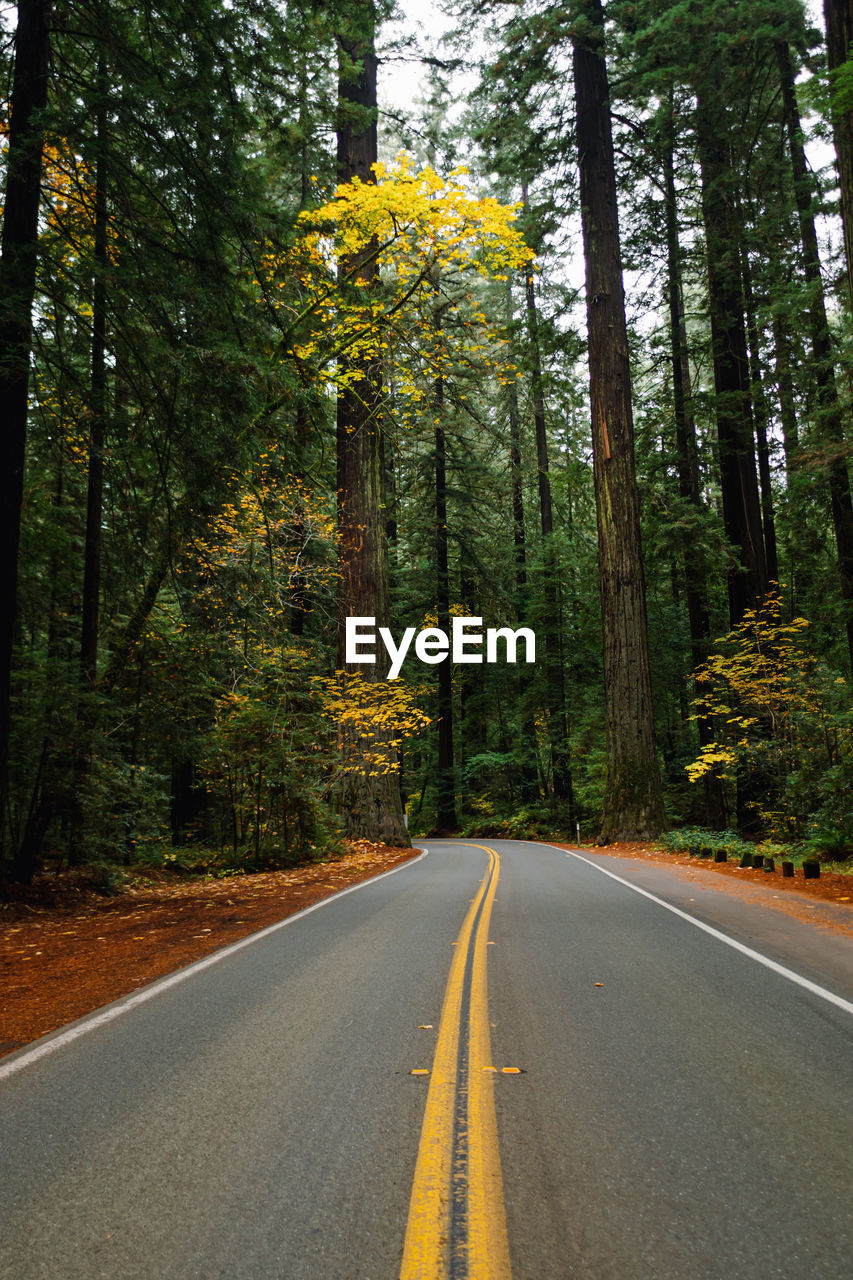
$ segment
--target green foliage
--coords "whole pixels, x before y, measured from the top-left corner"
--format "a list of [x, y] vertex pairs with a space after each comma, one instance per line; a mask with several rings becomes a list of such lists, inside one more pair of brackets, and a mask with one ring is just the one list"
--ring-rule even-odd
[[804, 843], [804, 849], [807, 856], [817, 857], [826, 862], [839, 863], [849, 862], [853, 856], [853, 838], [850, 827], [845, 831], [814, 823]]
[[754, 843], [743, 840], [733, 831], [713, 831], [702, 828], [690, 827], [679, 827], [663, 834], [657, 841], [663, 848], [671, 852], [699, 856], [702, 851], [712, 856], [718, 852], [725, 852], [729, 858], [739, 858], [745, 854], [755, 852], [757, 847]]
[[127, 875], [113, 863], [107, 862], [96, 862], [91, 865], [91, 883], [95, 891], [106, 897], [111, 897], [119, 894], [125, 889], [127, 882]]
[[477, 812], [461, 826], [461, 835], [526, 840], [557, 838], [561, 830], [566, 829], [555, 817], [553, 809], [543, 805], [518, 808], [506, 813], [489, 813], [490, 803], [487, 796], [473, 799], [472, 806]]
[[89, 762], [82, 788], [76, 797], [78, 822], [85, 833], [85, 842], [77, 852], [78, 859], [93, 864], [106, 864], [116, 859], [128, 865], [138, 860], [141, 852], [161, 847], [167, 835], [165, 816], [167, 796], [164, 776], [145, 764], [133, 764], [107, 740], [101, 738]]
[[853, 58], [838, 67], [831, 73], [831, 105], [833, 116], [842, 122], [853, 110]]
[[669, 852], [697, 857], [713, 857], [717, 852], [726, 853], [728, 860], [738, 860], [746, 855], [771, 857], [777, 860], [789, 860], [798, 868], [804, 861], [819, 858], [830, 870], [848, 873], [853, 869], [853, 842], [837, 831], [813, 828], [806, 839], [795, 841], [780, 841], [764, 840], [758, 843], [744, 840], [731, 831], [716, 831], [692, 827], [677, 827], [659, 837], [658, 844]]

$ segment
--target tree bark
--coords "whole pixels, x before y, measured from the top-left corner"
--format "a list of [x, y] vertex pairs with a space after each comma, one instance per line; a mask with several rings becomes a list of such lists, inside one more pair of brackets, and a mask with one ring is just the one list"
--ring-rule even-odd
[[9, 738], [11, 725], [11, 676], [17, 609], [18, 563], [27, 431], [28, 392], [38, 243], [38, 218], [43, 156], [43, 112], [47, 101], [51, 3], [47, 0], [19, 0], [7, 158], [7, 174], [0, 248], [0, 421], [4, 437], [3, 460], [0, 470], [0, 538], [3, 550], [0, 572], [0, 799], [0, 848], [4, 846], [7, 827]]
[[[346, 671], [344, 630], [346, 616], [373, 616], [377, 626], [389, 625], [387, 543], [382, 509], [381, 406], [381, 371], [378, 362], [366, 358], [357, 363], [342, 362], [342, 372], [351, 374], [351, 381], [338, 393], [336, 454], [337, 464], [338, 568], [339, 574], [337, 668]], [[377, 161], [375, 20], [372, 3], [356, 16], [361, 28], [340, 38], [341, 57], [338, 92], [337, 165], [339, 182], [349, 182], [356, 176], [364, 183], [376, 181], [372, 167]], [[356, 737], [345, 742], [346, 765], [341, 799], [348, 835], [408, 846], [397, 770], [370, 777], [371, 770], [358, 767], [359, 756], [382, 734], [392, 737], [392, 730], [376, 730], [376, 738], [363, 742]], [[378, 267], [369, 249], [357, 259], [342, 259], [342, 275], [350, 279], [354, 290], [369, 291], [378, 285]], [[362, 680], [383, 681], [387, 671], [377, 660], [377, 665], [357, 668]], [[398, 757], [388, 741], [389, 760], [398, 764]]]
[[[447, 493], [446, 472], [446, 442], [443, 422], [444, 402], [444, 379], [439, 373], [433, 385], [434, 444], [435, 528], [437, 626], [450, 635], [450, 591], [448, 561]], [[437, 829], [442, 832], [453, 832], [457, 825], [455, 789], [452, 666], [449, 656], [437, 666], [438, 692], [438, 736]]]
[[[517, 607], [521, 614], [524, 610], [527, 580], [526, 537], [524, 507], [521, 444], [521, 421], [517, 385], [511, 380], [507, 389], [507, 403], [510, 443], [509, 455], [513, 517], [513, 536], [515, 556], [515, 570]], [[508, 281], [506, 294], [507, 306], [507, 321], [511, 322], [513, 309], [511, 286]]]
[[579, 6], [588, 35], [575, 37], [573, 54], [586, 288], [591, 409], [603, 629], [607, 751], [607, 775], [600, 837], [602, 841], [654, 838], [667, 825], [655, 743], [638, 496], [635, 469], [632, 405], [609, 96], [604, 50], [604, 27], [601, 0], [584, 0]]
[[[550, 482], [547, 437], [537, 313], [532, 262], [525, 266], [525, 289], [531, 368], [531, 387], [537, 456], [537, 473], [541, 529], [543, 541], [553, 533], [553, 515]], [[525, 187], [523, 200], [527, 201], [527, 192]]]
[[515, 576], [518, 607], [522, 610], [527, 583], [526, 533], [525, 526], [521, 448], [521, 421], [519, 408], [517, 386], [512, 382], [507, 390], [509, 426], [510, 430], [510, 449], [509, 453], [513, 519], [513, 537], [515, 557]]
[[[545, 608], [545, 659], [548, 711], [547, 725], [551, 759], [552, 788], [554, 801], [566, 801], [570, 827], [575, 821], [574, 790], [569, 758], [569, 723], [566, 705], [564, 658], [562, 647], [562, 604], [553, 537], [553, 509], [549, 469], [549, 457], [537, 310], [532, 262], [525, 267], [525, 291], [531, 371], [531, 386], [537, 457], [538, 490], [544, 576], [543, 601]], [[528, 193], [526, 183], [523, 187], [523, 202], [528, 205]]]
[[772, 321], [774, 348], [774, 365], [776, 378], [786, 474], [790, 481], [794, 462], [799, 446], [799, 436], [793, 382], [791, 375], [793, 357], [787, 319], [777, 308], [773, 308]]
[[[509, 454], [512, 505], [516, 595], [515, 604], [517, 617], [522, 624], [527, 620], [529, 603], [527, 556], [527, 540], [523, 486], [522, 445], [522, 425], [517, 384], [512, 380], [507, 388], [507, 405], [510, 443]], [[523, 801], [528, 802], [538, 798], [541, 773], [538, 750], [536, 746], [536, 723], [528, 702], [523, 717], [524, 742], [530, 746], [521, 765], [520, 787]], [[508, 281], [506, 295], [508, 324], [513, 318], [512, 286]], [[526, 676], [520, 676], [521, 683], [526, 683]]]
[[86, 696], [97, 684], [102, 548], [104, 453], [107, 391], [106, 344], [107, 195], [106, 190], [107, 170], [106, 147], [107, 117], [107, 88], [105, 67], [102, 55], [97, 63], [96, 144], [93, 238], [92, 332], [90, 354], [89, 440], [86, 512], [80, 630], [80, 669], [81, 695], [77, 707], [75, 757], [72, 783], [63, 806], [69, 819], [69, 866], [78, 865], [81, 860], [82, 799], [86, 792], [92, 765], [96, 724], [95, 704]]

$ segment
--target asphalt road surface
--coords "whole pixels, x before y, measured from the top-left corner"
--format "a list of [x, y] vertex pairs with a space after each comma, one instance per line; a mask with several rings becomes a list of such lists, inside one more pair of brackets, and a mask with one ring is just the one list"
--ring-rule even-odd
[[520, 842], [429, 842], [427, 856], [232, 947], [0, 1062], [0, 1276], [14, 1280], [213, 1280], [561, 1280], [580, 1276], [589, 1280], [847, 1280], [853, 1266], [853, 942], [745, 902], [660, 867]]

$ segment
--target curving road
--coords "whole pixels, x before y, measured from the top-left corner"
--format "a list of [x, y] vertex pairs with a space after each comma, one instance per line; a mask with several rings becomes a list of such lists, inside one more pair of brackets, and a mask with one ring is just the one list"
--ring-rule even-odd
[[853, 941], [692, 883], [670, 869], [520, 842], [429, 842], [427, 856], [222, 952], [0, 1062], [0, 1276], [16, 1280], [196, 1280], [398, 1280], [569, 1280], [766, 1280], [839, 1280], [853, 1273]]

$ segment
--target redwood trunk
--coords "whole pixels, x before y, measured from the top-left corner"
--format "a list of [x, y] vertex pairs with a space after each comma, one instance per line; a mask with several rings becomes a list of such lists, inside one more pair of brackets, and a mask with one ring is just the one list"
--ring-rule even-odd
[[787, 318], [777, 308], [773, 310], [772, 320], [774, 347], [774, 364], [778, 395], [779, 413], [782, 430], [786, 475], [790, 481], [794, 461], [799, 445], [799, 438], [794, 391], [791, 370], [794, 366], [792, 348]]
[[[525, 272], [525, 289], [531, 365], [531, 385], [537, 457], [538, 489], [544, 572], [543, 599], [545, 610], [545, 658], [548, 710], [548, 733], [552, 770], [552, 788], [555, 801], [566, 801], [570, 827], [575, 823], [575, 812], [573, 782], [570, 765], [569, 724], [566, 706], [564, 659], [562, 643], [562, 604], [553, 537], [553, 510], [549, 469], [549, 459], [537, 311], [532, 264], [528, 263]], [[527, 203], [527, 185], [523, 189], [523, 200]]]
[[[521, 445], [521, 420], [516, 382], [511, 381], [507, 389], [507, 404], [510, 440], [509, 454], [513, 516], [513, 535], [515, 555], [515, 568], [517, 604], [520, 615], [524, 610], [527, 580], [526, 546]], [[507, 323], [512, 321], [513, 306], [511, 286], [508, 282], [506, 295], [507, 305]]]
[[[447, 496], [446, 469], [446, 441], [442, 418], [444, 409], [444, 379], [439, 374], [434, 383], [433, 395], [435, 462], [435, 530], [437, 626], [450, 635], [450, 592], [448, 558]], [[438, 666], [437, 674], [438, 690], [438, 748], [437, 827], [441, 832], [453, 832], [457, 825], [455, 789], [452, 666], [449, 654]]]
[[519, 610], [523, 610], [523, 601], [526, 593], [527, 577], [526, 545], [521, 448], [521, 423], [516, 384], [511, 384], [508, 389], [508, 411], [510, 434], [510, 451], [509, 456], [511, 480], [513, 518], [513, 536], [515, 556], [515, 573], [517, 597]]
[[636, 484], [631, 391], [610, 111], [603, 34], [603, 12], [600, 0], [584, 0], [580, 7], [590, 37], [575, 43], [573, 52], [586, 286], [591, 408], [603, 629], [607, 749], [607, 776], [600, 839], [605, 841], [655, 838], [666, 824], [659, 767], [655, 747], [638, 492]]
[[[517, 386], [513, 380], [507, 388], [507, 401], [510, 441], [509, 457], [513, 516], [513, 534], [515, 559], [516, 611], [519, 621], [526, 622], [529, 602], [522, 457], [522, 425]], [[538, 750], [536, 744], [536, 723], [528, 702], [525, 706], [523, 721], [524, 740], [529, 746], [530, 756], [526, 755], [521, 768], [521, 790], [524, 801], [530, 801], [539, 796], [539, 780], [541, 773]], [[507, 321], [511, 323], [513, 307], [511, 285], [507, 285]], [[520, 676], [521, 681], [526, 681], [526, 676]], [[548, 794], [545, 786], [542, 794]]]

